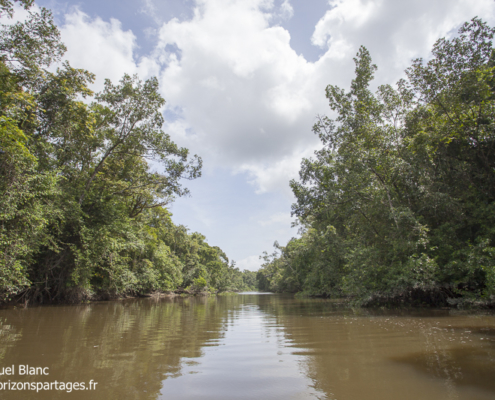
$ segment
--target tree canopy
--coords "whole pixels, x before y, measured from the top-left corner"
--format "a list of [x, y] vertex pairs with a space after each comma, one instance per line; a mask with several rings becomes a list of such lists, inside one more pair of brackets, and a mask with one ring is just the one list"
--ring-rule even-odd
[[313, 158], [303, 160], [299, 180], [290, 182], [297, 201], [293, 206], [293, 214], [299, 218], [302, 234], [266, 260], [258, 276], [262, 288], [283, 291], [300, 291], [309, 295], [350, 296], [362, 304], [382, 300], [442, 304], [459, 302], [463, 299], [488, 299], [495, 294], [495, 138], [494, 134], [495, 108], [495, 54], [492, 43], [495, 30], [476, 17], [462, 26], [456, 38], [437, 40], [428, 63], [416, 58], [406, 71], [407, 79], [399, 81], [396, 86], [381, 85], [374, 94], [370, 88], [376, 68], [366, 47], [361, 47], [355, 59], [356, 73], [349, 91], [330, 85], [326, 89], [326, 97], [336, 118], [320, 116], [313, 128], [324, 146]]
[[[179, 146], [162, 130], [164, 101], [159, 92], [159, 82], [155, 77], [142, 82], [137, 76], [125, 75], [116, 85], [107, 79], [102, 92], [94, 94], [88, 86], [94, 81], [94, 74], [61, 62], [65, 49], [50, 11], [43, 8], [38, 12], [30, 12], [27, 21], [1, 26], [0, 38], [0, 299], [19, 298], [40, 301], [75, 301], [189, 287], [213, 290], [239, 290], [247, 287], [242, 274], [229, 260], [220, 248], [210, 246], [200, 233], [189, 233], [186, 227], [175, 225], [165, 207], [177, 197], [189, 194], [182, 182], [201, 177], [202, 159]], [[12, 17], [13, 1], [1, 0], [0, 12]], [[60, 63], [55, 73], [47, 68], [55, 62]], [[21, 0], [23, 6], [29, 10], [32, 0]]]

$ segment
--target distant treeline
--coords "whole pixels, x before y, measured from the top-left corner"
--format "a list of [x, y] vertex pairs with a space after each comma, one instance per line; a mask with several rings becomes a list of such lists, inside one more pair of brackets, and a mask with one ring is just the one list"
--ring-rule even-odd
[[[160, 110], [165, 102], [158, 92], [158, 82], [155, 77], [144, 82], [126, 75], [116, 86], [107, 80], [103, 92], [94, 95], [88, 87], [95, 77], [90, 72], [72, 67], [66, 62], [54, 73], [46, 69], [53, 63], [60, 61], [66, 49], [60, 40], [60, 34], [48, 10], [43, 9], [38, 13], [31, 13], [25, 22], [1, 26], [0, 35], [0, 300], [71, 301], [173, 290], [179, 287], [213, 291], [253, 289], [256, 273], [239, 271], [220, 248], [208, 245], [200, 233], [188, 233], [186, 227], [173, 224], [170, 214], [164, 207], [176, 197], [189, 193], [181, 184], [182, 180], [200, 177], [201, 159], [178, 147], [162, 129], [163, 118]], [[13, 15], [13, 1], [0, 0], [0, 11], [4, 20]], [[18, 0], [28, 10], [33, 0]]]
[[325, 89], [333, 117], [320, 116], [313, 129], [324, 145], [313, 158], [303, 160], [298, 181], [291, 181], [291, 187], [297, 200], [292, 211], [299, 221], [301, 236], [276, 249], [273, 255], [265, 254], [265, 262], [257, 277], [261, 289], [282, 292], [300, 292], [307, 295], [349, 297], [359, 304], [407, 303], [424, 304], [455, 304], [461, 302], [494, 302], [495, 288], [495, 54], [492, 44], [494, 29], [476, 18], [462, 26], [457, 37], [451, 40], [441, 39], [435, 43], [430, 61], [416, 59], [406, 71], [407, 79], [399, 81], [395, 87], [383, 85], [373, 94], [369, 87], [376, 69], [366, 48], [361, 47], [355, 59], [356, 73], [349, 92], [331, 85]]

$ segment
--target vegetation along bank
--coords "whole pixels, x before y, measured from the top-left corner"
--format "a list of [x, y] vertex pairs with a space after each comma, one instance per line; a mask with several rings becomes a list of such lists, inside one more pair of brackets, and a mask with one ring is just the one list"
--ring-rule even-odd
[[[182, 181], [201, 177], [202, 160], [175, 144], [162, 129], [164, 99], [159, 95], [157, 78], [141, 81], [138, 77], [125, 75], [117, 84], [107, 80], [102, 92], [94, 94], [89, 88], [95, 75], [61, 62], [65, 49], [49, 10], [43, 9], [22, 22], [2, 26], [0, 33], [0, 301], [68, 302], [179, 290], [215, 292], [255, 289], [315, 296], [348, 297], [356, 304], [491, 305], [495, 297], [495, 95], [495, 54], [492, 43], [495, 30], [476, 18], [464, 25], [454, 40], [438, 39], [428, 63], [417, 58], [406, 71], [407, 78], [394, 85], [383, 85], [372, 91], [375, 66], [368, 51], [362, 46], [355, 59], [356, 74], [349, 91], [330, 85], [326, 89], [332, 117], [320, 116], [313, 128], [323, 144], [313, 158], [301, 161], [300, 180], [290, 182], [297, 202], [292, 206], [302, 234], [267, 255], [259, 273], [240, 272], [220, 248], [209, 245], [203, 235], [189, 232], [184, 226], [174, 224], [166, 207], [177, 197], [189, 194]], [[0, 0], [1, 17], [6, 22], [13, 13], [11, 0]], [[17, 1], [29, 9], [33, 0]], [[54, 72], [48, 67], [56, 62], [60, 67]]]
[[[220, 248], [209, 245], [202, 234], [188, 232], [184, 226], [174, 224], [166, 207], [175, 197], [187, 195], [188, 191], [180, 182], [201, 176], [201, 158], [190, 155], [188, 149], [178, 147], [162, 129], [163, 119], [160, 109], [165, 103], [158, 91], [158, 80], [153, 78], [143, 82], [137, 77], [125, 75], [117, 85], [107, 80], [101, 93], [94, 94], [88, 87], [94, 80], [94, 74], [65, 62], [53, 73], [47, 67], [61, 60], [66, 49], [49, 10], [41, 9], [40, 13], [32, 13], [25, 22], [3, 25], [0, 32], [0, 301], [67, 302], [111, 298], [184, 288], [190, 291], [234, 291], [253, 288], [254, 273], [239, 271]], [[0, 11], [5, 22], [13, 12], [12, 1], [0, 0]], [[33, 0], [19, 0], [29, 10]]]
[[301, 236], [276, 249], [272, 255], [265, 254], [265, 262], [257, 277], [261, 289], [321, 296], [348, 297], [356, 304], [493, 305], [495, 290], [495, 56], [492, 41], [495, 30], [476, 18], [461, 27], [458, 37], [451, 40], [441, 39], [434, 45], [430, 61], [415, 59], [406, 71], [407, 78], [394, 85], [381, 85], [374, 93], [370, 88], [376, 68], [366, 48], [362, 47], [355, 58], [356, 74], [349, 91], [330, 85], [325, 89], [333, 117], [320, 116], [312, 131], [321, 139], [322, 147], [313, 158], [302, 160], [299, 181], [291, 181], [291, 187], [296, 199], [292, 212], [298, 218]]

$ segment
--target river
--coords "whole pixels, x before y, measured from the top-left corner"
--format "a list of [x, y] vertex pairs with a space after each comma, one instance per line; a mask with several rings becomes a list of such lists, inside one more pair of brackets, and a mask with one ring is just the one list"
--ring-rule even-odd
[[137, 299], [72, 306], [50, 306], [0, 309], [0, 381], [0, 398], [5, 399], [230, 399], [239, 399], [426, 400], [431, 399], [486, 400], [495, 398], [495, 313], [449, 310], [401, 310], [397, 311], [352, 309], [336, 301], [319, 299], [295, 299], [291, 296], [266, 294], [241, 294], [230, 296], [182, 298]]

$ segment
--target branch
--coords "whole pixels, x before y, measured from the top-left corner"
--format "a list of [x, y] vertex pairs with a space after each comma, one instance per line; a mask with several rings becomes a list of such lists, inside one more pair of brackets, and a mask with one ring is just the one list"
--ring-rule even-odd
[[395, 221], [396, 227], [398, 230], [398, 222], [396, 218], [394, 210], [391, 199], [390, 193], [387, 187], [387, 186], [382, 178], [373, 167], [369, 165], [369, 162], [368, 165], [371, 171], [377, 176], [379, 180], [382, 184], [387, 194], [389, 204], [394, 221]]
[[80, 197], [79, 201], [79, 205], [81, 205], [92, 182], [102, 167], [106, 159], [112, 154], [113, 150], [121, 144], [122, 144], [122, 140], [118, 140], [113, 146], [109, 148], [95, 169], [93, 173], [88, 180], [86, 184], [83, 192]]

